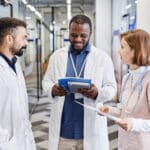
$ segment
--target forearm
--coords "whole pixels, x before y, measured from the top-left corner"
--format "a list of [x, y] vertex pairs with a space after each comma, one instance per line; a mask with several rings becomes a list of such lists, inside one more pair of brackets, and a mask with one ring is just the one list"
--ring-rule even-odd
[[130, 130], [130, 131], [135, 132], [150, 132], [150, 120], [146, 119], [139, 119], [133, 118], [133, 122], [132, 127]]

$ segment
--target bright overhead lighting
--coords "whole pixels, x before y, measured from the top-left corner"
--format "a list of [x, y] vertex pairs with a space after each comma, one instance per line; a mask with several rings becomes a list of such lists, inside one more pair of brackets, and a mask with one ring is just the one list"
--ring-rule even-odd
[[41, 19], [42, 19], [42, 15], [37, 11], [35, 11], [35, 14]]
[[136, 5], [138, 2], [138, 0], [136, 0], [135, 3]]
[[27, 7], [33, 12], [37, 11], [36, 10], [33, 6], [28, 4]]
[[28, 16], [25, 17], [26, 20], [30, 20], [32, 18]]
[[67, 19], [70, 20], [71, 18], [71, 0], [66, 0], [67, 6]]
[[71, 5], [67, 5], [67, 17], [69, 21], [71, 18]]
[[66, 21], [64, 19], [63, 24], [66, 24]]
[[71, 0], [67, 0], [67, 4], [71, 4]]
[[35, 15], [39, 17], [41, 20], [42, 18], [42, 17], [41, 13], [40, 13], [36, 10], [34, 6], [28, 4], [27, 6], [31, 11], [35, 13]]
[[131, 16], [130, 19], [130, 20], [134, 20], [135, 18], [135, 16]]
[[26, 6], [27, 2], [26, 0], [25, 0], [21, 0]]
[[126, 6], [126, 9], [128, 9], [133, 5], [130, 4]]

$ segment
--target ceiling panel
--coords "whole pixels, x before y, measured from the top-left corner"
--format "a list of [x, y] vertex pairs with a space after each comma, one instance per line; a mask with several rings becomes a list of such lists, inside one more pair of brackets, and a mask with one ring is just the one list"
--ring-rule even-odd
[[[35, 6], [36, 7], [49, 7], [56, 6], [54, 7], [65, 6], [66, 4], [66, 0], [28, 0], [28, 4], [29, 3]], [[71, 1], [72, 7], [75, 7], [81, 5], [81, 6], [84, 5], [94, 5], [94, 0], [73, 0]]]

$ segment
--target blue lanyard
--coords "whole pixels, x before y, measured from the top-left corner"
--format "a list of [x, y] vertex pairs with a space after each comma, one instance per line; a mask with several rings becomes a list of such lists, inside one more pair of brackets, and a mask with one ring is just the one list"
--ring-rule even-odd
[[[144, 78], [148, 71], [148, 67], [147, 66], [145, 67], [140, 79], [136, 82], [130, 94], [128, 101], [129, 101], [130, 98], [138, 85], [140, 86], [139, 90], [139, 94], [138, 95], [139, 97], [142, 91], [142, 82]], [[120, 93], [119, 102], [122, 102], [122, 97], [125, 90], [125, 88], [130, 76], [131, 76], [131, 74], [130, 72], [126, 79], [122, 88], [121, 92]]]

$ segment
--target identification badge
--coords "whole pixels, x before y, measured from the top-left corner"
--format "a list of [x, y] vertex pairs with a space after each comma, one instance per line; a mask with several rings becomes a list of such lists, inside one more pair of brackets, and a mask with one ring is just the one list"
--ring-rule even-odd
[[83, 95], [79, 93], [75, 93], [74, 96], [75, 94], [75, 99], [81, 99], [85, 97]]

